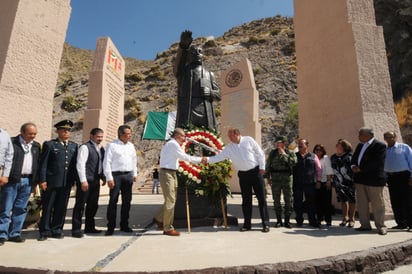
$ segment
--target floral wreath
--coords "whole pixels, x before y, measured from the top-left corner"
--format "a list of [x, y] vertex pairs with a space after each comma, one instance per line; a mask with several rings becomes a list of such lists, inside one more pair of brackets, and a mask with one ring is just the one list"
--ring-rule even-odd
[[[193, 189], [194, 189], [196, 195], [200, 196], [204, 196], [212, 200], [220, 199], [231, 194], [230, 190], [229, 179], [232, 175], [231, 163], [228, 159], [214, 164], [209, 164], [205, 165], [201, 164], [195, 164], [185, 161], [179, 161], [178, 175], [186, 180], [187, 185]], [[215, 154], [223, 149], [224, 145], [223, 141], [219, 137], [216, 133], [203, 129], [195, 129], [186, 132], [186, 135], [189, 139], [182, 143], [181, 148], [187, 153], [193, 153], [193, 148], [192, 144], [197, 144], [190, 140], [191, 139], [199, 143], [209, 147], [217, 152], [211, 152]]]

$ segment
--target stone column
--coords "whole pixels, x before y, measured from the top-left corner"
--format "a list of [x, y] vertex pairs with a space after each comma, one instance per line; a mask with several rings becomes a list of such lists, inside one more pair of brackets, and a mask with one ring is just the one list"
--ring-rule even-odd
[[[261, 125], [258, 120], [259, 110], [259, 96], [256, 89], [252, 67], [249, 59], [245, 59], [227, 69], [222, 74], [221, 79], [221, 93], [222, 97], [221, 104], [221, 135], [225, 143], [229, 142], [227, 135], [227, 130], [231, 127], [239, 128], [241, 135], [253, 137], [260, 146], [261, 144]], [[232, 192], [240, 192], [240, 188], [237, 176], [233, 176], [230, 182]]]
[[348, 139], [354, 147], [358, 143], [357, 134], [360, 127], [365, 126], [374, 128], [377, 139], [383, 140], [383, 133], [388, 130], [394, 130], [400, 137], [400, 132], [394, 108], [382, 27], [376, 25], [373, 0], [294, 0], [295, 14], [294, 18], [296, 42], [298, 98], [299, 122], [299, 135], [308, 139], [311, 144], [322, 143], [326, 146], [329, 154], [335, 152], [335, 145], [338, 138]]
[[[395, 114], [382, 27], [376, 25], [373, 0], [294, 0], [295, 15], [294, 19], [296, 42], [297, 71], [299, 123], [299, 136], [307, 138], [311, 145], [322, 142], [326, 147], [329, 155], [334, 153], [337, 139], [344, 138], [350, 141], [355, 149], [358, 142], [358, 128], [365, 126], [373, 128], [377, 139], [383, 140], [383, 133], [388, 130], [393, 130], [401, 137], [399, 127]], [[388, 212], [390, 208], [388, 193], [384, 193]]]
[[36, 123], [38, 127], [38, 133], [37, 140], [42, 141], [49, 139], [52, 129], [52, 121], [53, 101], [65, 36], [71, 11], [70, 0], [37, 1], [27, 0], [0, 0], [0, 115], [1, 127], [7, 129], [11, 135], [16, 135], [19, 131], [21, 124], [30, 121]]
[[88, 141], [90, 130], [96, 127], [102, 128], [105, 132], [103, 145], [117, 138], [117, 128], [124, 123], [124, 84], [125, 62], [114, 44], [109, 37], [103, 37], [98, 39], [94, 58], [91, 70], [89, 74], [88, 105], [84, 115], [83, 132], [83, 141]]

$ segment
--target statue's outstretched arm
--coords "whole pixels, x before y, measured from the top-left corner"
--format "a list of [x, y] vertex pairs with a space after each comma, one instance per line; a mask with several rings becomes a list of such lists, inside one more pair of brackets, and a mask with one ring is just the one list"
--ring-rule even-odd
[[179, 45], [174, 63], [173, 71], [174, 75], [178, 78], [181, 72], [185, 66], [187, 61], [188, 51], [193, 40], [192, 36], [192, 32], [190, 30], [186, 30], [181, 33], [181, 35]]

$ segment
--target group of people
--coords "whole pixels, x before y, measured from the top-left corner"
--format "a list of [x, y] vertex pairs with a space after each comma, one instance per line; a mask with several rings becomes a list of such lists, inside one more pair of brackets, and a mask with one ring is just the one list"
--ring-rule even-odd
[[[370, 213], [372, 213], [375, 225], [380, 235], [387, 235], [387, 228], [384, 223], [385, 207], [383, 193], [384, 185], [388, 185], [391, 203], [396, 223], [393, 229], [412, 229], [412, 150], [408, 145], [396, 142], [396, 133], [392, 131], [385, 132], [383, 137], [387, 145], [377, 140], [372, 129], [364, 127], [360, 129], [358, 137], [360, 142], [353, 153], [351, 143], [344, 139], [339, 139], [336, 144], [336, 152], [329, 158], [325, 148], [322, 144], [316, 144], [313, 148], [313, 153], [308, 150], [309, 141], [302, 138], [298, 140], [298, 152], [289, 151], [286, 147], [286, 139], [283, 135], [276, 138], [276, 148], [271, 151], [267, 159], [265, 176], [271, 185], [275, 211], [277, 220], [275, 227], [283, 226], [290, 228], [290, 217], [293, 210], [296, 216], [296, 225], [299, 227], [303, 225], [303, 211], [307, 211], [309, 225], [318, 228], [324, 220], [327, 226], [331, 226], [333, 210], [332, 201], [332, 189], [335, 188], [337, 200], [341, 203], [343, 219], [339, 226], [355, 227], [355, 212], [357, 208], [360, 226], [355, 230], [362, 231], [372, 230], [370, 223]], [[284, 204], [284, 222], [282, 222], [282, 215], [281, 196], [282, 192]]]
[[137, 157], [134, 145], [129, 141], [132, 135], [132, 131], [129, 125], [123, 125], [118, 128], [118, 138], [107, 145], [105, 150], [102, 145], [104, 131], [99, 128], [93, 128], [90, 132], [90, 139], [85, 144], [79, 145], [69, 140], [73, 123], [69, 120], [64, 120], [55, 124], [57, 138], [44, 142], [42, 146], [34, 140], [38, 130], [34, 123], [26, 123], [22, 125], [19, 136], [11, 138], [5, 130], [0, 129], [0, 244], [4, 244], [6, 240], [19, 243], [26, 241], [21, 235], [22, 228], [27, 214], [27, 205], [33, 188], [37, 183], [41, 190], [42, 214], [39, 223], [39, 241], [43, 241], [51, 237], [60, 239], [64, 237], [63, 228], [65, 221], [69, 197], [72, 186], [76, 184], [76, 199], [72, 219], [72, 236], [78, 238], [83, 237], [82, 224], [82, 218], [85, 213], [85, 222], [84, 233], [102, 233], [95, 227], [95, 217], [98, 207], [100, 184], [107, 184], [110, 189], [110, 197], [107, 212], [107, 230], [104, 235], [112, 235], [116, 226], [117, 201], [121, 192], [122, 202], [120, 222], [120, 230], [126, 232], [133, 232], [129, 225], [129, 213], [132, 194], [132, 184], [137, 178]]
[[[387, 145], [377, 140], [372, 129], [363, 127], [359, 131], [359, 143], [352, 155], [352, 146], [347, 140], [339, 139], [336, 145], [336, 153], [328, 158], [324, 145], [316, 144], [310, 153], [308, 140], [302, 138], [297, 141], [298, 152], [287, 150], [287, 137], [279, 136], [275, 139], [276, 148], [271, 151], [266, 159], [263, 151], [252, 137], [242, 136], [238, 128], [230, 128], [227, 133], [230, 142], [217, 156], [199, 157], [186, 154], [181, 147], [186, 138], [184, 129], [175, 128], [170, 139], [161, 149], [158, 174], [157, 174], [165, 201], [153, 221], [166, 236], [179, 236], [180, 232], [174, 229], [173, 223], [178, 182], [176, 173], [179, 160], [207, 164], [230, 159], [237, 173], [241, 190], [244, 223], [240, 231], [252, 230], [252, 208], [253, 194], [257, 197], [263, 232], [270, 232], [264, 177], [271, 186], [277, 220], [274, 227], [291, 227], [290, 216], [295, 211], [296, 226], [301, 227], [304, 221], [303, 214], [306, 209], [310, 226], [319, 228], [323, 220], [328, 227], [332, 224], [332, 210], [331, 200], [333, 187], [342, 208], [343, 219], [339, 226], [355, 227], [355, 208], [359, 215], [360, 231], [370, 231], [370, 208], [373, 214], [374, 222], [379, 234], [384, 235], [388, 232], [384, 222], [385, 208], [383, 189], [388, 184], [392, 207], [397, 225], [394, 229], [412, 229], [412, 150], [408, 145], [396, 142], [396, 132], [388, 131], [383, 135]], [[34, 123], [23, 123], [19, 135], [11, 138], [5, 130], [0, 130], [0, 246], [6, 241], [25, 242], [20, 233], [27, 213], [26, 208], [33, 187], [37, 182], [41, 190], [42, 214], [39, 224], [39, 241], [44, 241], [49, 237], [62, 238], [70, 190], [76, 183], [76, 198], [72, 219], [72, 237], [82, 238], [84, 234], [81, 229], [83, 213], [85, 212], [85, 222], [84, 233], [102, 233], [95, 227], [95, 216], [97, 211], [100, 186], [107, 184], [110, 190], [107, 214], [107, 229], [104, 235], [111, 236], [116, 227], [117, 204], [120, 193], [122, 198], [120, 230], [124, 232], [133, 232], [129, 225], [129, 214], [132, 195], [132, 186], [137, 178], [137, 160], [135, 147], [130, 141], [132, 130], [127, 124], [118, 127], [118, 138], [107, 145], [106, 150], [101, 146], [105, 132], [99, 128], [93, 128], [90, 133], [90, 140], [80, 146], [69, 140], [72, 122], [67, 119], [55, 124], [57, 138], [47, 141], [42, 146], [34, 140], [38, 129]], [[280, 202], [283, 193], [284, 211]]]

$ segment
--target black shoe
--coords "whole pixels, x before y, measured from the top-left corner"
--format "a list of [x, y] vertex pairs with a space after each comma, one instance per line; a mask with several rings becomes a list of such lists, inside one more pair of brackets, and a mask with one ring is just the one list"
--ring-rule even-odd
[[289, 223], [285, 223], [284, 226], [286, 228], [290, 228], [288, 229], [292, 228], [291, 224]]
[[296, 226], [298, 227], [302, 227], [303, 226], [303, 222], [297, 222]]
[[283, 226], [282, 222], [279, 222], [279, 221], [275, 223], [274, 227], [277, 228], [278, 228]]
[[338, 225], [342, 227], [346, 226], [349, 221], [350, 220], [344, 219], [343, 219], [341, 223]]
[[37, 240], [40, 241], [44, 241], [48, 239], [48, 236], [42, 235], [41, 234]]
[[369, 228], [359, 227], [354, 230], [359, 231], [371, 231], [372, 229], [373, 228]]
[[15, 236], [17, 237], [12, 237], [7, 240], [13, 242], [17, 243], [20, 243], [25, 242], [25, 239], [20, 236]]
[[242, 227], [240, 230], [240, 232], [250, 231], [252, 229], [249, 227]]
[[93, 228], [94, 229], [85, 229], [84, 232], [86, 234], [97, 234], [102, 232], [101, 230]]
[[62, 233], [58, 234], [52, 234], [52, 236], [50, 237], [58, 239], [63, 239], [64, 238], [64, 234]]
[[402, 230], [408, 228], [408, 226], [404, 225], [397, 225], [390, 228], [393, 229], [401, 229]]
[[82, 232], [72, 232], [72, 237], [77, 238], [82, 238], [84, 236]]
[[1, 238], [0, 239], [0, 246], [4, 245], [4, 244], [6, 240], [7, 239]]
[[270, 231], [270, 230], [269, 226], [264, 226], [262, 230], [262, 232], [266, 233]]
[[133, 230], [129, 227], [126, 227], [119, 229], [124, 232], [129, 233], [133, 232]]
[[113, 235], [114, 231], [114, 229], [109, 229], [105, 232], [105, 236], [109, 236]]

